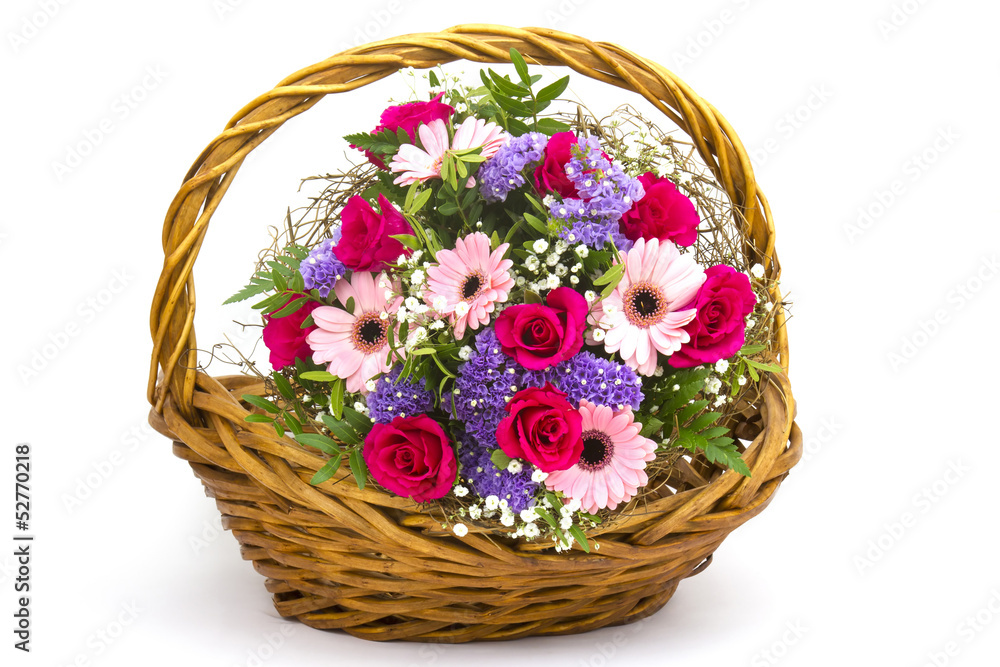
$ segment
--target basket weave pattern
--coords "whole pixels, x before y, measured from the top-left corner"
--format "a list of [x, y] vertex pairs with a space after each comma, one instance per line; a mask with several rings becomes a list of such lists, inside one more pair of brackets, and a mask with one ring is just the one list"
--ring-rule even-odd
[[[751, 440], [744, 455], [753, 477], [720, 470], [700, 458], [679, 462], [662, 492], [648, 495], [591, 534], [601, 547], [593, 552], [550, 553], [543, 544], [515, 543], [475, 527], [463, 540], [453, 537], [437, 518], [411, 502], [370, 488], [358, 490], [345, 469], [318, 487], [308, 482], [325, 460], [288, 439], [279, 439], [268, 425], [244, 423], [250, 407], [240, 401], [242, 394], [265, 394], [264, 384], [250, 376], [212, 377], [196, 369], [194, 264], [211, 219], [246, 156], [282, 125], [329, 95], [353, 90], [407, 67], [425, 68], [462, 59], [483, 63], [509, 63], [509, 48], [517, 48], [529, 63], [566, 66], [585, 76], [641, 94], [689, 136], [742, 216], [739, 223], [748, 255], [763, 264], [773, 280], [780, 272], [774, 251], [774, 232], [767, 200], [757, 188], [746, 151], [723, 117], [668, 71], [621, 48], [550, 30], [465, 24], [440, 33], [403, 36], [352, 49], [292, 75], [242, 109], [196, 160], [168, 211], [163, 232], [164, 268], [153, 299], [150, 324], [154, 344], [148, 390], [151, 424], [174, 441], [174, 454], [188, 461], [223, 515], [223, 525], [240, 541], [242, 554], [265, 578], [279, 613], [318, 628], [341, 629], [365, 639], [458, 642], [573, 633], [643, 619], [663, 606], [683, 578], [702, 571], [728, 533], [763, 510], [801, 454], [801, 435], [794, 423], [794, 400], [785, 373], [770, 374], [757, 405], [746, 405], [731, 425], [739, 437]], [[776, 347], [781, 365], [787, 370], [788, 355], [783, 313], [777, 297]]]

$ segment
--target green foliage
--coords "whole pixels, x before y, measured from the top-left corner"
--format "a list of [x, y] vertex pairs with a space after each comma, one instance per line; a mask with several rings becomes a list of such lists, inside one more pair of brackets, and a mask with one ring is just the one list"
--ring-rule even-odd
[[[283, 254], [278, 255], [272, 260], [264, 263], [270, 270], [261, 269], [257, 271], [246, 286], [224, 301], [224, 305], [243, 301], [258, 295], [275, 290], [282, 292], [287, 291], [291, 287], [296, 287], [302, 279], [297, 270], [302, 260], [307, 256], [309, 251], [305, 246], [291, 245], [283, 248]], [[284, 305], [288, 296], [279, 293], [261, 302], [253, 307], [267, 313]], [[300, 286], [296, 291], [302, 291]]]
[[533, 86], [540, 80], [541, 76], [531, 76], [525, 59], [516, 49], [510, 48], [510, 57], [520, 82], [513, 81], [509, 76], [501, 75], [492, 69], [480, 70], [483, 87], [472, 94], [478, 94], [495, 106], [496, 111], [495, 120], [508, 131], [518, 135], [534, 130], [551, 135], [569, 129], [568, 125], [550, 118], [539, 119], [538, 115], [567, 89], [570, 77], [566, 76], [543, 87], [536, 93]]

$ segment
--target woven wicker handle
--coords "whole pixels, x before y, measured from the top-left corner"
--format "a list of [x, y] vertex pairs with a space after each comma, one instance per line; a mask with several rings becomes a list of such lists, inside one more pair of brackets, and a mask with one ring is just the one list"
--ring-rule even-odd
[[[163, 230], [164, 266], [151, 304], [150, 325], [154, 345], [146, 395], [159, 413], [168, 396], [187, 419], [194, 419], [193, 395], [197, 370], [188, 355], [195, 355], [197, 347], [193, 322], [196, 303], [192, 270], [211, 219], [246, 156], [289, 119], [305, 111], [327, 95], [357, 89], [407, 67], [422, 69], [462, 59], [484, 63], [507, 63], [511, 46], [521, 52], [529, 64], [564, 65], [588, 77], [639, 93], [688, 135], [743, 218], [737, 222], [752, 258], [763, 263], [770, 279], [778, 279], [779, 269], [774, 251], [774, 230], [766, 197], [758, 190], [746, 150], [728, 123], [714, 108], [663, 67], [612, 44], [592, 42], [570, 34], [539, 28], [516, 29], [502, 26], [473, 24], [453, 27], [443, 32], [407, 35], [354, 48], [293, 74], [240, 110], [223, 131], [198, 157], [168, 209]], [[787, 344], [782, 312], [776, 314], [777, 346], [781, 363], [787, 369]]]

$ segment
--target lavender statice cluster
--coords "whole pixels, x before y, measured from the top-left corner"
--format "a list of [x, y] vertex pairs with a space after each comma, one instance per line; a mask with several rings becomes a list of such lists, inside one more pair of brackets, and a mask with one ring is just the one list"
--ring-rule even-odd
[[547, 135], [537, 132], [530, 132], [521, 136], [512, 138], [490, 159], [484, 162], [479, 169], [480, 193], [487, 202], [493, 203], [505, 201], [508, 194], [526, 183], [523, 173], [526, 167], [542, 161], [548, 140]]
[[519, 365], [502, 351], [493, 329], [482, 330], [475, 338], [475, 350], [467, 361], [460, 365], [455, 383], [457, 391], [453, 396], [455, 412], [459, 420], [465, 424], [467, 433], [478, 446], [477, 451], [497, 448], [496, 429], [500, 422], [506, 415], [505, 406], [507, 401], [520, 387]]
[[326, 240], [311, 250], [309, 254], [300, 264], [299, 270], [304, 280], [304, 285], [307, 290], [317, 289], [322, 298], [327, 298], [336, 281], [344, 276], [346, 272], [346, 267], [336, 257], [333, 252], [333, 246], [337, 240], [332, 238]]
[[459, 428], [455, 429], [455, 436], [459, 443], [461, 470], [461, 476], [466, 479], [474, 492], [484, 499], [491, 495], [495, 495], [501, 500], [506, 500], [511, 510], [516, 513], [528, 508], [538, 489], [538, 484], [532, 480], [532, 466], [525, 466], [519, 473], [512, 473], [506, 469], [498, 470], [490, 458], [493, 450], [483, 448], [468, 434]]
[[569, 402], [574, 405], [585, 399], [592, 403], [608, 406], [615, 410], [622, 410], [626, 405], [638, 410], [643, 399], [642, 382], [634, 370], [628, 366], [614, 361], [598, 357], [584, 350], [573, 357], [554, 366], [539, 371], [524, 371], [521, 382], [526, 386], [544, 386], [547, 381], [567, 394]]
[[645, 193], [639, 180], [628, 176], [619, 165], [606, 158], [596, 137], [591, 136], [579, 139], [565, 168], [567, 176], [574, 184], [580, 197], [551, 201], [549, 208], [551, 215], [565, 222], [566, 226], [560, 236], [575, 243], [582, 243], [599, 250], [610, 240], [621, 250], [626, 251], [633, 245], [619, 230], [619, 220]]
[[434, 403], [434, 394], [426, 389], [424, 377], [417, 382], [407, 378], [399, 379], [402, 365], [397, 365], [376, 381], [375, 389], [368, 394], [367, 401], [370, 417], [378, 423], [390, 423], [394, 417], [403, 415], [408, 416], [424, 414], [432, 410]]

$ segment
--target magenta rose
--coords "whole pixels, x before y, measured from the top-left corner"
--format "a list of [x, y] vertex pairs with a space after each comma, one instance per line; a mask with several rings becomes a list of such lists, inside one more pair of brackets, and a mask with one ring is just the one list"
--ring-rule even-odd
[[508, 414], [499, 424], [496, 431], [497, 441], [504, 453], [513, 458], [522, 458], [545, 472], [553, 472], [570, 468], [578, 461], [583, 451], [582, 420], [578, 408], [567, 401], [567, 395], [554, 387], [550, 382], [542, 388], [530, 387], [517, 392], [505, 407]]
[[440, 425], [425, 414], [415, 416], [395, 417], [390, 424], [375, 424], [365, 439], [362, 455], [371, 475], [382, 487], [401, 497], [407, 497], [419, 503], [442, 498], [450, 491], [457, 478], [457, 461], [451, 442]]
[[568, 131], [554, 134], [549, 140], [546, 147], [543, 162], [535, 169], [535, 188], [542, 193], [557, 193], [563, 198], [579, 196], [575, 185], [566, 174], [565, 166], [572, 157], [571, 147], [576, 144], [577, 139], [574, 133]]
[[[318, 302], [310, 300], [304, 303], [295, 313], [279, 318], [272, 318], [269, 313], [264, 316], [265, 322], [262, 334], [263, 342], [270, 352], [269, 360], [273, 369], [280, 370], [288, 366], [293, 366], [297, 357], [308, 361], [312, 356], [312, 351], [306, 342], [306, 337], [316, 326], [302, 328], [303, 323], [313, 310], [319, 306]], [[276, 309], [271, 313], [276, 312], [300, 296], [292, 295], [281, 308]]]
[[732, 356], [743, 346], [745, 339], [745, 319], [754, 309], [756, 299], [747, 276], [726, 265], [715, 265], [705, 271], [706, 279], [695, 298], [686, 308], [696, 307], [696, 316], [684, 329], [690, 336], [690, 341], [669, 357], [669, 364], [676, 368], [688, 368], [707, 363], [713, 363]]
[[402, 254], [410, 255], [411, 251], [390, 235], [413, 234], [412, 230], [402, 214], [381, 193], [378, 200], [382, 213], [377, 213], [367, 201], [359, 196], [352, 196], [341, 213], [341, 238], [332, 251], [345, 266], [353, 271], [363, 271], [380, 272], [393, 262]]
[[641, 238], [650, 239], [669, 240], [681, 246], [691, 246], [697, 239], [697, 229], [700, 219], [693, 203], [687, 196], [677, 190], [676, 186], [667, 178], [660, 178], [650, 171], [638, 177], [645, 191], [645, 195], [633, 205], [632, 209], [625, 213], [620, 220], [619, 225], [621, 231], [629, 240], [636, 241]]
[[[382, 112], [379, 125], [371, 133], [380, 133], [386, 130], [396, 131], [401, 128], [409, 135], [411, 142], [415, 141], [417, 127], [422, 124], [427, 124], [436, 119], [448, 121], [455, 111], [453, 107], [440, 101], [444, 94], [443, 92], [426, 102], [416, 102], [388, 107]], [[385, 163], [378, 157], [366, 150], [364, 151], [370, 162], [383, 170], [387, 169]], [[352, 144], [351, 148], [358, 148]]]
[[495, 332], [504, 353], [529, 370], [540, 370], [554, 365], [575, 355], [582, 347], [588, 307], [585, 298], [574, 290], [567, 287], [558, 287], [548, 294], [545, 304], [528, 304], [512, 306], [503, 311], [495, 323]]

